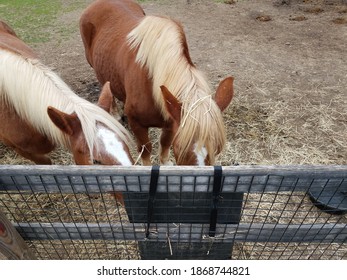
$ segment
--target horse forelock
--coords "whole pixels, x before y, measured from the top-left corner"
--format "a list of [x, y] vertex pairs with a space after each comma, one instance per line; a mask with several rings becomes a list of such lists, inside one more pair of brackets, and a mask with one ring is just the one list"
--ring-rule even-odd
[[204, 75], [191, 63], [190, 58], [187, 54], [185, 37], [182, 27], [175, 22], [167, 18], [147, 16], [128, 34], [128, 43], [130, 48], [137, 51], [136, 58], [136, 62], [147, 69], [153, 84], [153, 96], [157, 105], [161, 110], [163, 117], [167, 120], [169, 116], [165, 106], [160, 86], [165, 85], [170, 91], [182, 104], [182, 110], [181, 123], [176, 135], [176, 140], [180, 147], [180, 153], [179, 158], [183, 158], [187, 153], [192, 145], [196, 144], [198, 149], [205, 147], [213, 164], [214, 156], [222, 150], [225, 144], [225, 131], [222, 116], [219, 108], [212, 99], [211, 91]]
[[188, 102], [183, 103], [183, 111], [180, 125], [175, 138], [176, 143], [180, 146], [179, 160], [185, 157], [191, 148], [195, 148], [199, 151], [204, 147], [207, 151], [210, 163], [213, 164], [215, 160], [215, 156], [221, 152], [225, 144], [226, 136], [224, 125], [221, 113], [218, 107], [211, 96], [206, 96], [193, 98]]
[[76, 95], [62, 79], [54, 72], [38, 60], [26, 58], [0, 49], [0, 69], [7, 69], [0, 74], [0, 97], [12, 106], [20, 117], [27, 120], [39, 131], [48, 137], [53, 142], [58, 145], [64, 146], [69, 148], [70, 144], [67, 137], [58, 129], [50, 119], [47, 113], [48, 106], [52, 106], [68, 114], [76, 113], [81, 122], [82, 129], [91, 155], [95, 145], [96, 137], [96, 126], [98, 122], [103, 124], [116, 133], [121, 139], [127, 143], [131, 143], [131, 137], [124, 127], [105, 111], [96, 105]]

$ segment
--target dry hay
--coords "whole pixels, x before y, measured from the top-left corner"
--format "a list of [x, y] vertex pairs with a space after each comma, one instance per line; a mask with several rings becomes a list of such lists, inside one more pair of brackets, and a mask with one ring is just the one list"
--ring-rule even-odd
[[318, 210], [304, 193], [296, 192], [283, 192], [279, 193], [249, 194], [245, 194], [242, 209], [241, 223], [261, 223], [294, 225], [303, 224], [328, 224], [341, 223], [343, 224], [347, 222], [347, 217], [344, 215], [332, 215]]
[[[2, 209], [6, 209], [7, 217], [12, 221], [42, 223], [118, 223], [123, 224], [129, 222], [127, 214], [124, 207], [116, 202], [113, 194], [103, 193], [83, 194], [79, 193], [75, 194], [24, 193], [20, 194], [9, 193], [0, 195], [0, 205]], [[32, 240], [27, 242], [39, 259], [139, 259], [137, 246], [137, 242], [133, 241], [103, 240]]]
[[[15, 152], [11, 149], [10, 149], [0, 142], [0, 163], [4, 165], [6, 164], [9, 165], [30, 165], [35, 164], [32, 162], [22, 157]], [[66, 149], [62, 148], [58, 148], [49, 154], [54, 164], [61, 165], [69, 165], [74, 164], [74, 162], [71, 154]]]
[[[341, 108], [346, 108], [347, 102], [345, 95], [336, 95], [327, 103], [321, 101], [320, 95], [328, 95], [333, 89], [323, 89], [303, 93], [295, 96], [296, 89], [282, 88], [283, 94], [290, 94], [290, 99], [277, 101], [269, 99], [269, 102], [256, 103], [246, 94], [236, 97], [232, 106], [225, 114], [225, 120], [228, 127], [228, 142], [225, 152], [221, 155], [220, 160], [223, 165], [238, 164], [272, 164], [276, 165], [307, 164], [313, 165], [346, 164], [347, 152], [346, 134], [347, 124], [346, 125], [347, 112]], [[314, 104], [305, 97], [317, 95], [317, 102]], [[260, 92], [265, 89], [257, 88]], [[294, 108], [291, 103], [296, 104]]]
[[256, 243], [246, 242], [248, 243], [236, 244], [234, 246], [232, 256], [233, 259], [256, 260], [335, 260], [345, 259], [347, 256], [347, 250], [346, 246], [342, 246], [339, 244], [331, 244], [293, 243]]
[[138, 253], [136, 241], [120, 241], [98, 240], [70, 240], [72, 241], [64, 240], [40, 240], [38, 241], [30, 241], [29, 246], [41, 259], [74, 260], [94, 260], [98, 259], [105, 260], [135, 260], [140, 258]]
[[[282, 192], [280, 193], [245, 194], [243, 203], [240, 223], [274, 224], [291, 225], [299, 225], [303, 224], [307, 225], [322, 224], [347, 224], [347, 215], [332, 215], [319, 210], [314, 206], [305, 193], [295, 192]], [[292, 242], [288, 243], [272, 242], [264, 243], [266, 242], [244, 242], [235, 244], [232, 254], [232, 259], [291, 259], [295, 260], [300, 259], [345, 259], [347, 256], [347, 245], [334, 243], [330, 244], [316, 243], [300, 243]]]

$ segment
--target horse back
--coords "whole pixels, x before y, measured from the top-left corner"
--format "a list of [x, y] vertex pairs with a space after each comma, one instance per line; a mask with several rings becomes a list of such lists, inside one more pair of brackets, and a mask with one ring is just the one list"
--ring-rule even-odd
[[[127, 40], [128, 33], [144, 18], [145, 14], [141, 7], [133, 1], [127, 0], [99, 0], [92, 3], [83, 13], [80, 20], [80, 31], [85, 50], [85, 55], [87, 60], [94, 70], [101, 85], [110, 80], [112, 93], [120, 100], [125, 102], [126, 96], [126, 82], [131, 78], [127, 77], [132, 73], [133, 79], [140, 70], [132, 68], [138, 67], [135, 63], [135, 52], [131, 52]], [[146, 83], [146, 75], [143, 75]]]
[[37, 58], [37, 57], [31, 48], [28, 46], [20, 39], [18, 37], [12, 28], [4, 22], [0, 20], [0, 49], [3, 49], [22, 56], [29, 58]]
[[87, 60], [92, 67], [94, 66], [93, 56], [95, 45], [97, 42], [103, 45], [103, 49], [111, 44], [113, 49], [115, 44], [119, 44], [134, 27], [145, 14], [142, 8], [136, 2], [129, 0], [99, 0], [92, 3], [83, 13], [80, 19], [80, 31], [85, 49], [85, 52]]

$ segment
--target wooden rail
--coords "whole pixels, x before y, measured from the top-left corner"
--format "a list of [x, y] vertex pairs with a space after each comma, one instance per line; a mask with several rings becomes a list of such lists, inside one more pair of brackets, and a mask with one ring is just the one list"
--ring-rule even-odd
[[[342, 243], [347, 241], [347, 224], [306, 224], [298, 225], [245, 223], [237, 225], [218, 225], [215, 237], [213, 238], [214, 242], [223, 242], [225, 243], [238, 241], [243, 242], [313, 242]], [[116, 224], [101, 223], [20, 223], [16, 225], [22, 235], [28, 240], [99, 240], [133, 240], [142, 241], [146, 240], [145, 235], [145, 224], [115, 223]], [[150, 234], [148, 240], [159, 241], [167, 241], [169, 237], [172, 242], [209, 242], [209, 227], [205, 224], [180, 224], [179, 226], [173, 223], [169, 224], [160, 223], [162, 224], [152, 224]]]
[[[88, 193], [99, 192], [122, 191], [138, 192], [139, 191], [148, 192], [149, 188], [151, 166], [141, 166], [124, 167], [116, 166], [20, 166], [2, 165], [0, 169], [0, 191], [24, 191], [50, 193], [77, 193], [81, 192]], [[286, 192], [290, 191], [305, 192], [311, 188], [335, 188], [339, 185], [347, 189], [347, 166], [229, 166], [223, 168], [223, 192], [243, 192], [247, 193]], [[163, 166], [160, 170], [157, 192], [211, 192], [214, 172], [213, 167], [195, 167], [179, 166], [171, 167]]]

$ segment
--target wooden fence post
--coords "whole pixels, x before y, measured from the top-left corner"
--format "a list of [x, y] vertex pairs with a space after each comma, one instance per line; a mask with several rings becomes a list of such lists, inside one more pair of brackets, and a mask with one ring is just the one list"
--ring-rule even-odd
[[23, 239], [3, 213], [0, 210], [0, 260], [31, 260], [36, 259]]

